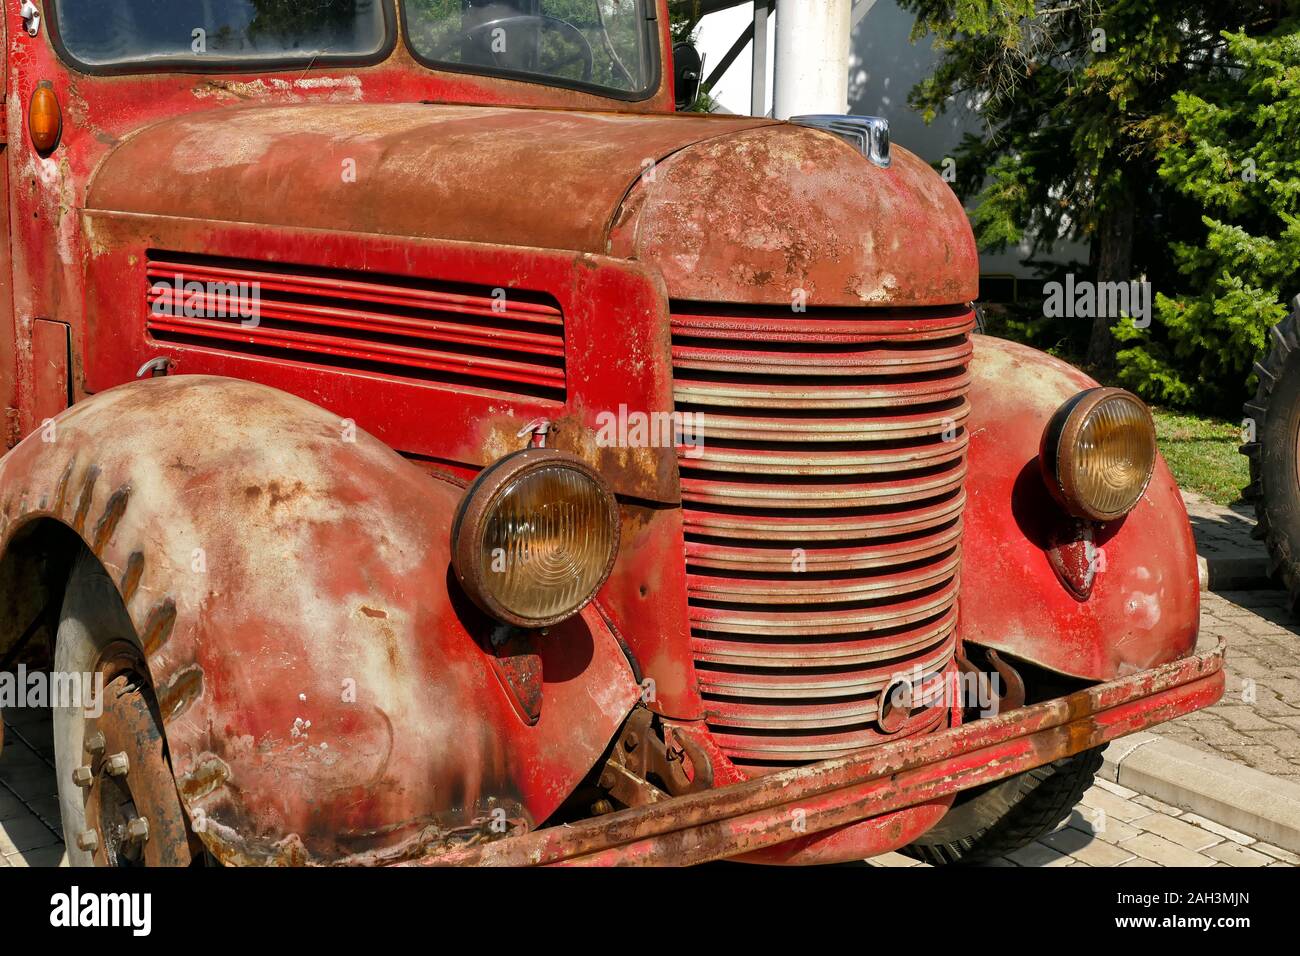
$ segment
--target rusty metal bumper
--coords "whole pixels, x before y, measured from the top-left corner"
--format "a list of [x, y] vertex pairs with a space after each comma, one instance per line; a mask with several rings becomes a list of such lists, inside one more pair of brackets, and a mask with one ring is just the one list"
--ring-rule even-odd
[[1223, 696], [1223, 643], [1212, 651], [1098, 685], [1086, 690], [921, 738], [873, 747], [851, 755], [640, 808], [479, 845], [444, 851], [414, 861], [416, 865], [534, 866], [539, 865], [686, 865], [731, 857], [893, 811], [1017, 774], [1210, 705]]

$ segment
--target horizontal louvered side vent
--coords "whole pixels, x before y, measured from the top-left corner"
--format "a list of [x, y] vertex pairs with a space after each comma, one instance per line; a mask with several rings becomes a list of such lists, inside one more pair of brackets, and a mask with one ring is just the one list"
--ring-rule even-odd
[[151, 251], [147, 261], [146, 327], [155, 341], [311, 365], [565, 401], [566, 381], [563, 316], [557, 303], [550, 296], [394, 276]]

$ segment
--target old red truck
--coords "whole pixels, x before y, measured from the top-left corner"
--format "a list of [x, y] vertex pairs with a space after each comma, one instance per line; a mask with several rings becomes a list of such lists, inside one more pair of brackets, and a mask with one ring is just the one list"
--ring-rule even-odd
[[1143, 404], [1039, 352], [974, 333], [978, 256], [962, 207], [943, 180], [869, 118], [772, 119], [677, 113], [667, 6], [662, 0], [5, 0], [0, 251], [0, 381], [7, 454], [0, 463], [0, 661], [49, 640], [52, 674], [94, 676], [98, 705], [54, 707], [62, 822], [74, 864], [682, 864], [725, 858], [796, 865], [861, 858], [898, 848], [941, 862], [978, 860], [1027, 842], [1070, 810], [1111, 739], [1210, 704], [1222, 693], [1222, 648], [1197, 654], [1198, 592], [1193, 536]]

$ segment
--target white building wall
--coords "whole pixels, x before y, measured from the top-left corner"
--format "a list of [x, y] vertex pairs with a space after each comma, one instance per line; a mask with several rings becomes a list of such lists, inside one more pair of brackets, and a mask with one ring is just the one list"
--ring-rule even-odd
[[[707, 77], [723, 59], [736, 40], [753, 20], [753, 12], [750, 5], [746, 4], [707, 15], [701, 22], [696, 44], [704, 59], [704, 73]], [[739, 56], [729, 69], [713, 87], [712, 96], [724, 111], [744, 115], [750, 115], [751, 83], [753, 64], [752, 43]], [[768, 35], [767, 76], [765, 86], [768, 95], [762, 114], [771, 116], [774, 81], [775, 31], [769, 28]]]

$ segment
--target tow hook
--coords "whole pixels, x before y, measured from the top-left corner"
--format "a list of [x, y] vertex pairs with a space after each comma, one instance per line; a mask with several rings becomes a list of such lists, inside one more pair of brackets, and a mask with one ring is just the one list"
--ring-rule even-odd
[[968, 658], [964, 656], [958, 658], [958, 667], [965, 674], [973, 675], [979, 683], [979, 700], [989, 702], [988, 710], [999, 713], [1024, 707], [1026, 700], [1026, 688], [1023, 679], [1016, 669], [991, 648], [982, 648], [988, 662], [1001, 680], [995, 683], [990, 673], [981, 669]]
[[999, 712], [1017, 709], [1024, 706], [1026, 701], [1026, 689], [1023, 679], [1019, 673], [994, 650], [990, 648], [985, 651], [990, 662], [1002, 679], [1004, 691], [998, 707]]
[[607, 791], [612, 799], [627, 807], [642, 806], [677, 796], [709, 789], [713, 781], [713, 770], [706, 753], [693, 741], [681, 734], [673, 735], [671, 743], [666, 742], [654, 726], [655, 716], [648, 708], [638, 707], [628, 719], [599, 777], [599, 786]]

